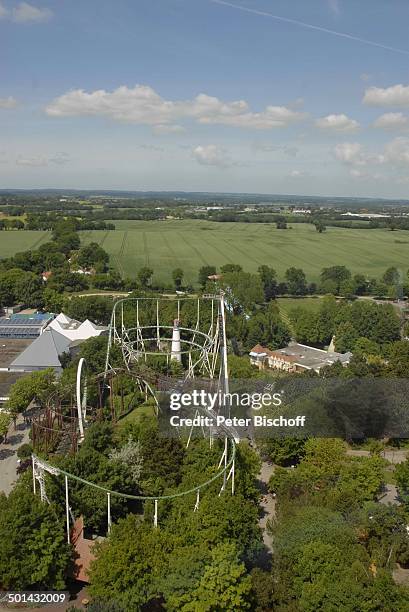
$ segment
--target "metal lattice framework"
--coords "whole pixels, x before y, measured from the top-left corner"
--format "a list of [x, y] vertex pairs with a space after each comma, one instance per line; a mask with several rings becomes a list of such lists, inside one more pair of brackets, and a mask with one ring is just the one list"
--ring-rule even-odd
[[[172, 359], [172, 333], [174, 329], [174, 321], [182, 321], [179, 327], [180, 337], [180, 345], [179, 355], [185, 362], [185, 378], [193, 378], [199, 374], [213, 379], [217, 374], [217, 363], [225, 333], [224, 310], [224, 296], [220, 295], [205, 295], [199, 298], [193, 297], [185, 297], [176, 299], [140, 297], [123, 299], [116, 302], [113, 309], [110, 323], [105, 371], [109, 371], [113, 366], [111, 359], [112, 346], [120, 346], [126, 367], [131, 368], [133, 364], [147, 360], [148, 356], [161, 355], [165, 357], [168, 364]], [[183, 324], [183, 307], [187, 304], [194, 305], [195, 313], [192, 328]], [[163, 313], [164, 307], [168, 309], [173, 306], [173, 317], [166, 317]], [[134, 314], [131, 325], [127, 321], [127, 314], [131, 308]], [[143, 316], [149, 306], [151, 319], [145, 321]]]
[[[169, 332], [176, 329], [161, 317], [161, 301], [169, 305], [170, 300], [155, 298], [127, 298], [116, 303], [113, 309], [109, 331], [105, 371], [96, 377], [100, 408], [102, 409], [102, 395], [109, 388], [111, 411], [114, 404], [112, 396], [113, 377], [123, 370], [134, 376], [138, 386], [155, 397], [155, 387], [159, 381], [147, 381], [133, 370], [150, 355], [163, 355], [168, 362], [174, 355], [174, 345]], [[180, 345], [177, 352], [184, 361], [185, 370], [179, 378], [182, 382], [194, 378], [197, 374], [206, 375], [215, 382], [219, 392], [228, 393], [227, 347], [224, 298], [222, 294], [202, 296], [204, 298], [183, 298], [195, 303], [196, 320], [193, 328], [178, 326], [180, 334]], [[224, 438], [223, 450], [217, 468], [217, 472], [212, 478], [189, 489], [172, 495], [153, 496], [131, 495], [108, 489], [98, 484], [88, 481], [54, 466], [49, 462], [39, 458], [36, 454], [32, 454], [34, 494], [39, 486], [41, 500], [48, 502], [45, 481], [45, 473], [64, 477], [67, 530], [67, 537], [70, 542], [70, 521], [73, 517], [69, 502], [69, 480], [80, 482], [84, 485], [104, 492], [107, 496], [107, 527], [109, 532], [111, 528], [111, 497], [154, 502], [154, 526], [158, 525], [158, 503], [163, 500], [170, 500], [195, 493], [196, 497], [193, 511], [199, 510], [200, 492], [216, 480], [222, 479], [219, 496], [226, 490], [228, 481], [231, 485], [231, 493], [234, 494], [236, 444], [238, 437], [235, 430], [223, 425], [218, 428], [210, 427], [202, 432], [209, 440], [211, 446], [216, 435]], [[71, 432], [75, 431], [75, 450], [84, 438], [84, 430], [87, 420], [87, 401], [89, 381], [85, 375], [86, 367], [85, 360], [81, 359], [78, 366], [75, 393], [75, 402], [71, 400], [71, 413], [68, 418]], [[63, 419], [60, 400], [55, 397], [50, 400], [56, 407], [49, 406], [43, 423], [37, 423], [37, 431], [52, 432], [54, 421], [60, 428]], [[140, 320], [141, 303], [156, 308], [156, 324], [146, 324]], [[115, 368], [111, 362], [112, 348], [116, 344], [122, 351], [124, 366]], [[136, 316], [134, 326], [126, 327], [126, 309], [131, 306]], [[210, 306], [207, 310], [207, 329], [203, 332], [203, 320], [201, 313], [203, 302]], [[175, 318], [180, 321], [182, 299], [174, 300]], [[214, 417], [215, 413], [203, 407], [195, 411]], [[192, 430], [188, 436], [186, 447], [190, 442]], [[114, 420], [115, 411], [111, 414]]]

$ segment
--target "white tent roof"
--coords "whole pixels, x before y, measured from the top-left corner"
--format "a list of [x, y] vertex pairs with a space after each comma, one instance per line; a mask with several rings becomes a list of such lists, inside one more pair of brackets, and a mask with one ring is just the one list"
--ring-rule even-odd
[[73, 320], [74, 319], [70, 319], [68, 316], [61, 312], [55, 319], [57, 321], [62, 324], [66, 324], [66, 325], [70, 324]]
[[63, 313], [61, 313], [50, 323], [49, 328], [53, 329], [72, 341], [79, 340], [85, 340], [93, 337], [98, 336], [108, 329], [105, 327], [96, 325], [87, 319], [82, 323], [74, 319], [72, 319]]

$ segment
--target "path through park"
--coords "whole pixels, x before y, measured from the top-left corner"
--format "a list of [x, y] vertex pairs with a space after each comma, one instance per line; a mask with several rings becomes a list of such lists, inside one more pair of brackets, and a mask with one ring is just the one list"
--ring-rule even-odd
[[21, 445], [29, 442], [29, 435], [30, 425], [25, 424], [23, 416], [19, 415], [16, 421], [16, 429], [12, 423], [8, 431], [7, 442], [0, 443], [0, 491], [9, 494], [11, 491], [17, 478], [17, 450]]
[[266, 549], [262, 560], [267, 566], [270, 562], [273, 549], [273, 545], [272, 538], [267, 530], [267, 522], [275, 517], [275, 510], [276, 500], [268, 490], [268, 483], [274, 471], [274, 465], [266, 461], [263, 461], [261, 467], [258, 477], [258, 486], [262, 497], [260, 505], [261, 507], [261, 515], [259, 521], [259, 525], [263, 533], [263, 541]]

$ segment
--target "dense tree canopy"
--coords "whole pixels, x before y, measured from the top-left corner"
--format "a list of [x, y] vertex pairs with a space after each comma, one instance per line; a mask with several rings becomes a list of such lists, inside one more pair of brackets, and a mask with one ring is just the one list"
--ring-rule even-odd
[[0, 587], [5, 590], [24, 590], [65, 589], [67, 572], [72, 558], [71, 548], [67, 544], [63, 526], [58, 519], [55, 508], [44, 503], [27, 490], [25, 484], [21, 482], [8, 497], [0, 493]]

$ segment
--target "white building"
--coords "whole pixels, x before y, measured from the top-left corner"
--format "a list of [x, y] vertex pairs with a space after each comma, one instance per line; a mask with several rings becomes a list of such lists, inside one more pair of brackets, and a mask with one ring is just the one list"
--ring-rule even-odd
[[69, 317], [63, 313], [60, 313], [47, 327], [56, 331], [72, 341], [81, 340], [86, 340], [92, 337], [100, 336], [102, 334], [107, 331], [107, 327], [103, 326], [97, 326], [88, 319], [81, 323], [78, 321]]
[[57, 373], [61, 373], [62, 367], [60, 357], [65, 353], [69, 353], [80, 344], [90, 338], [99, 336], [107, 331], [107, 327], [98, 326], [88, 320], [82, 323], [69, 317], [61, 312], [46, 328], [43, 333], [39, 336], [20, 354], [16, 357], [8, 367], [8, 371], [13, 372], [30, 372], [49, 368], [53, 368]]

